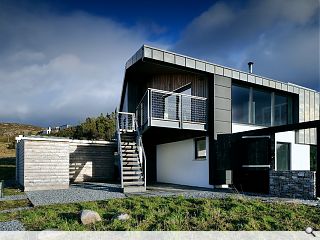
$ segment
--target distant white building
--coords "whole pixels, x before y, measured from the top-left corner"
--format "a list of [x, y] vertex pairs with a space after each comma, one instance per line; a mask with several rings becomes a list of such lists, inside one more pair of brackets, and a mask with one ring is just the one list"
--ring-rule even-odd
[[49, 135], [50, 134], [52, 130], [50, 126], [48, 128], [42, 131], [42, 134]]

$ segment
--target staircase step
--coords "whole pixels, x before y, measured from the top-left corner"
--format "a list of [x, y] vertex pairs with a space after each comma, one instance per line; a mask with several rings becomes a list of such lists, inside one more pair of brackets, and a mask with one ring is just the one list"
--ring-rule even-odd
[[144, 181], [133, 181], [129, 182], [123, 182], [124, 186], [140, 186], [144, 185]]
[[138, 166], [123, 166], [123, 171], [141, 170], [141, 167], [140, 166], [136, 167]]
[[134, 145], [123, 145], [120, 147], [124, 150], [129, 150], [136, 149], [138, 148]]
[[136, 146], [136, 142], [121, 142], [121, 146]]
[[123, 155], [124, 154], [127, 154], [130, 153], [128, 154], [132, 153], [133, 153], [133, 154], [137, 152], [137, 149], [126, 149], [122, 150]]
[[126, 193], [138, 193], [145, 192], [146, 190], [145, 186], [144, 185], [142, 186], [127, 186], [123, 188], [123, 192]]
[[140, 174], [141, 176], [142, 172], [142, 171], [139, 170], [135, 171], [125, 171], [124, 169], [123, 174], [124, 175], [136, 175]]
[[130, 176], [123, 176], [123, 180], [135, 180], [142, 179], [142, 176], [141, 175], [137, 176], [132, 176], [134, 175]]
[[139, 162], [123, 162], [123, 166], [139, 166], [140, 165]]

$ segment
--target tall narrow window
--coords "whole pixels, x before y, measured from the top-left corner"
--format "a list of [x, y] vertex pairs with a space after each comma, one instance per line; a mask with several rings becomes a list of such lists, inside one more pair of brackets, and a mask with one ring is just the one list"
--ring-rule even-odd
[[282, 170], [290, 170], [290, 143], [278, 142], [277, 143], [276, 151], [277, 157], [277, 170], [281, 171]]
[[246, 87], [241, 87], [233, 84], [232, 89], [232, 118], [234, 122], [241, 123], [249, 123], [249, 102], [250, 88]]
[[275, 126], [280, 125], [284, 125], [288, 123], [288, 97], [275, 94], [274, 105], [274, 124]]
[[195, 159], [198, 160], [205, 159], [206, 157], [206, 138], [198, 138], [196, 139], [195, 140]]
[[253, 95], [252, 100], [253, 98], [252, 105], [252, 124], [266, 126], [271, 126], [271, 93], [269, 92], [253, 89]]

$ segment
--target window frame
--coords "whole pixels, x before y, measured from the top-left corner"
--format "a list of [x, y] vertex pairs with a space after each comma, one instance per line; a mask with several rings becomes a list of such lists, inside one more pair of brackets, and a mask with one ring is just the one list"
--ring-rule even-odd
[[[195, 152], [194, 156], [196, 161], [202, 161], [207, 159], [207, 142], [206, 137], [198, 137], [200, 138], [195, 138], [194, 141], [194, 148]], [[202, 141], [203, 139], [205, 142], [205, 149], [206, 153], [205, 156], [198, 156], [198, 141]]]
[[[291, 171], [292, 163], [292, 155], [291, 153], [292, 149], [291, 142], [289, 142], [277, 141], [276, 144], [276, 171]], [[286, 170], [279, 170], [278, 167], [278, 156], [277, 145], [280, 144], [284, 144], [288, 145], [288, 169]]]

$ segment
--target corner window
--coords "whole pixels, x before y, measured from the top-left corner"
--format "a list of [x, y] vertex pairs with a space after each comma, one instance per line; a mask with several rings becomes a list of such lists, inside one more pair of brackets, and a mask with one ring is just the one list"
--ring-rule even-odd
[[271, 94], [270, 92], [253, 89], [252, 111], [252, 121], [251, 123], [255, 125], [267, 126], [271, 126]]
[[195, 140], [195, 159], [198, 160], [202, 160], [206, 158], [206, 138], [198, 138], [196, 139]]
[[249, 123], [249, 101], [250, 89], [251, 88], [234, 85], [232, 87], [232, 118], [234, 122], [243, 123]]
[[276, 148], [277, 160], [277, 170], [281, 171], [286, 170], [290, 170], [290, 143], [281, 142], [277, 142]]

